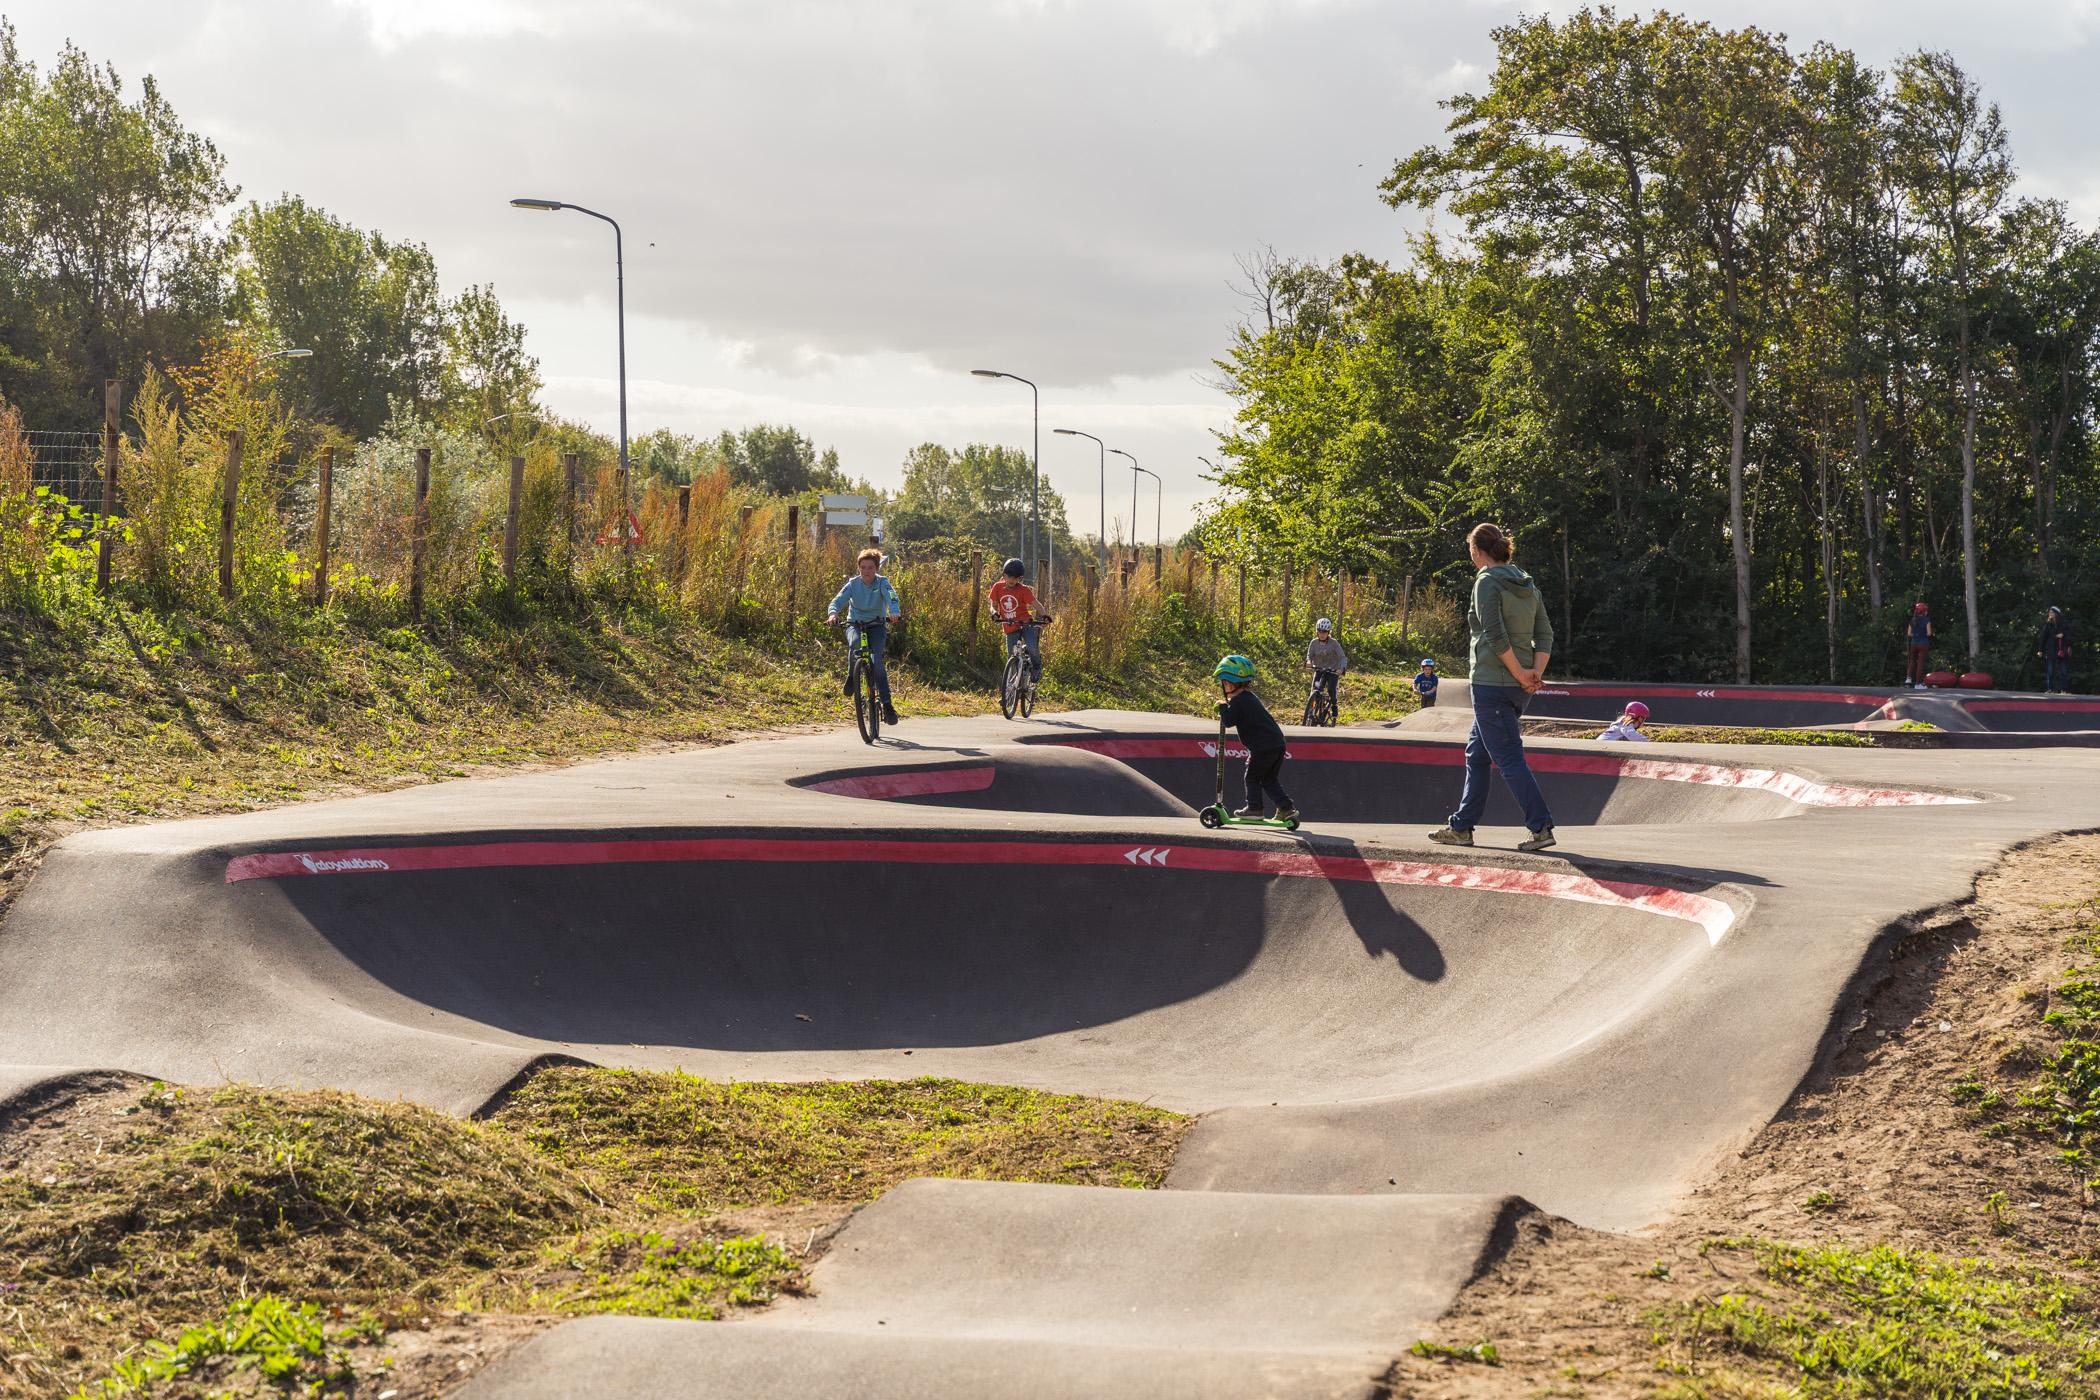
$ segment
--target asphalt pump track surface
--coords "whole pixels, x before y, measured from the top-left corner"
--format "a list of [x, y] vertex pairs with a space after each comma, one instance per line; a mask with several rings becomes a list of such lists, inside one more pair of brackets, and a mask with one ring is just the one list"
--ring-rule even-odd
[[1012, 1397], [1360, 1395], [1496, 1256], [1527, 1210], [1621, 1231], [1646, 1225], [1771, 1118], [1809, 1068], [1875, 939], [1971, 889], [1975, 875], [2014, 843], [2100, 823], [2100, 756], [2081, 748], [1922, 752], [1537, 742], [1530, 749], [1559, 822], [1559, 848], [1516, 855], [1517, 828], [1487, 825], [1470, 851], [1423, 839], [1457, 797], [1457, 738], [1293, 729], [1288, 782], [1308, 816], [1300, 833], [1203, 831], [1217, 759], [1215, 732], [1194, 720], [1085, 711], [1036, 721], [912, 721], [873, 749], [848, 734], [764, 741], [235, 816], [85, 833], [55, 847], [0, 929], [0, 1100], [70, 1074], [112, 1069], [177, 1082], [330, 1086], [472, 1115], [549, 1057], [755, 1079], [948, 1076], [1149, 1101], [1200, 1114], [1163, 1192], [930, 1181], [908, 1183], [858, 1213], [812, 1272], [813, 1294], [732, 1324], [597, 1318], [563, 1325], [503, 1358], [465, 1387], [471, 1395], [677, 1394]]
[[1770, 728], [1821, 727], [1888, 727], [1908, 721], [1928, 723], [1954, 736], [1996, 736], [2005, 741], [2100, 744], [2100, 697], [1993, 690], [1725, 685], [1664, 685], [1629, 682], [1582, 682], [1550, 684], [1537, 692], [1526, 711], [1527, 717], [1611, 721], [1634, 699], [1650, 706], [1653, 724]]

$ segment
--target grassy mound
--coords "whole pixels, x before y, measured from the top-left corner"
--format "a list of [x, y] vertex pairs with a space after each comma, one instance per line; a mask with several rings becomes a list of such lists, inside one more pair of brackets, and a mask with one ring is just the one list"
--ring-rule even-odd
[[538, 1073], [505, 1104], [493, 1120], [547, 1156], [650, 1208], [696, 1211], [796, 1202], [859, 1202], [915, 1175], [1139, 1188], [1160, 1185], [1189, 1120], [1141, 1105], [944, 1080], [798, 1084], [723, 1084], [687, 1075], [556, 1067]]
[[609, 1312], [710, 1319], [802, 1287], [803, 1256], [720, 1213], [742, 1207], [846, 1209], [913, 1175], [1150, 1186], [1162, 1180], [1188, 1120], [1144, 1106], [937, 1080], [809, 1085], [719, 1085], [688, 1076], [557, 1066], [530, 1078], [490, 1122], [468, 1123], [418, 1107], [330, 1092], [89, 1086], [0, 1127], [0, 1396], [54, 1395], [93, 1382], [97, 1394], [199, 1395], [223, 1391], [230, 1377], [353, 1393], [392, 1364], [371, 1341], [390, 1327], [458, 1307], [538, 1314]]
[[115, 1294], [167, 1303], [234, 1296], [251, 1289], [326, 1289], [339, 1300], [415, 1289], [457, 1270], [484, 1268], [580, 1216], [588, 1204], [587, 1187], [508, 1135], [411, 1107], [332, 1093], [280, 1093], [239, 1086], [197, 1094], [155, 1086], [142, 1095], [132, 1116], [91, 1157], [54, 1164], [39, 1177], [0, 1176], [0, 1252], [20, 1259], [22, 1281], [104, 1280]]

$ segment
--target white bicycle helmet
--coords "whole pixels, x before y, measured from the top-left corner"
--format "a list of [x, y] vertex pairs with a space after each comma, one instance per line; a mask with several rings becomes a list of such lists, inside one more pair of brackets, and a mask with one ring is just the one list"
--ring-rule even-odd
[[1322, 617], [1316, 621], [1315, 626], [1316, 632], [1332, 632], [1333, 628], [1332, 620]]

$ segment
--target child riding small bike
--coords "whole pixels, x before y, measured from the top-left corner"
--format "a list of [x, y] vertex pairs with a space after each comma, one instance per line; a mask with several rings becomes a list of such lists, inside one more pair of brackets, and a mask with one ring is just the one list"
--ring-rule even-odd
[[885, 663], [889, 625], [901, 618], [901, 603], [892, 581], [878, 572], [883, 558], [880, 550], [872, 547], [862, 550], [856, 560], [856, 574], [847, 578], [827, 609], [827, 625], [844, 627], [849, 652], [858, 645], [860, 633], [865, 632], [869, 643], [869, 667], [875, 680], [884, 723], [894, 725], [900, 722], [894, 707]]
[[1316, 684], [1325, 692], [1329, 715], [1339, 715], [1339, 678], [1350, 666], [1348, 654], [1333, 634], [1333, 622], [1324, 616], [1315, 622], [1315, 636], [1308, 644], [1305, 656], [1305, 668], [1314, 672]]
[[1001, 578], [992, 585], [987, 595], [993, 616], [999, 623], [1005, 636], [1008, 657], [1019, 647], [1025, 648], [1029, 666], [1031, 683], [1039, 682], [1041, 677], [1040, 626], [1051, 619], [1042, 614], [1034, 590], [1023, 581], [1025, 566], [1020, 558], [1009, 558], [1004, 564]]

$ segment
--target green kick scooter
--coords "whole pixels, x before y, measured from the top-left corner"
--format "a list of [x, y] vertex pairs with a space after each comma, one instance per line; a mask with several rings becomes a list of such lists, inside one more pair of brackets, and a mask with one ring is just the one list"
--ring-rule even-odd
[[1254, 827], [1296, 831], [1300, 823], [1296, 819], [1282, 820], [1263, 817], [1259, 818], [1241, 817], [1232, 814], [1225, 801], [1226, 731], [1224, 718], [1221, 714], [1216, 750], [1217, 762], [1213, 805], [1203, 808], [1198, 815], [1200, 823], [1207, 829], [1217, 829], [1225, 827]]

